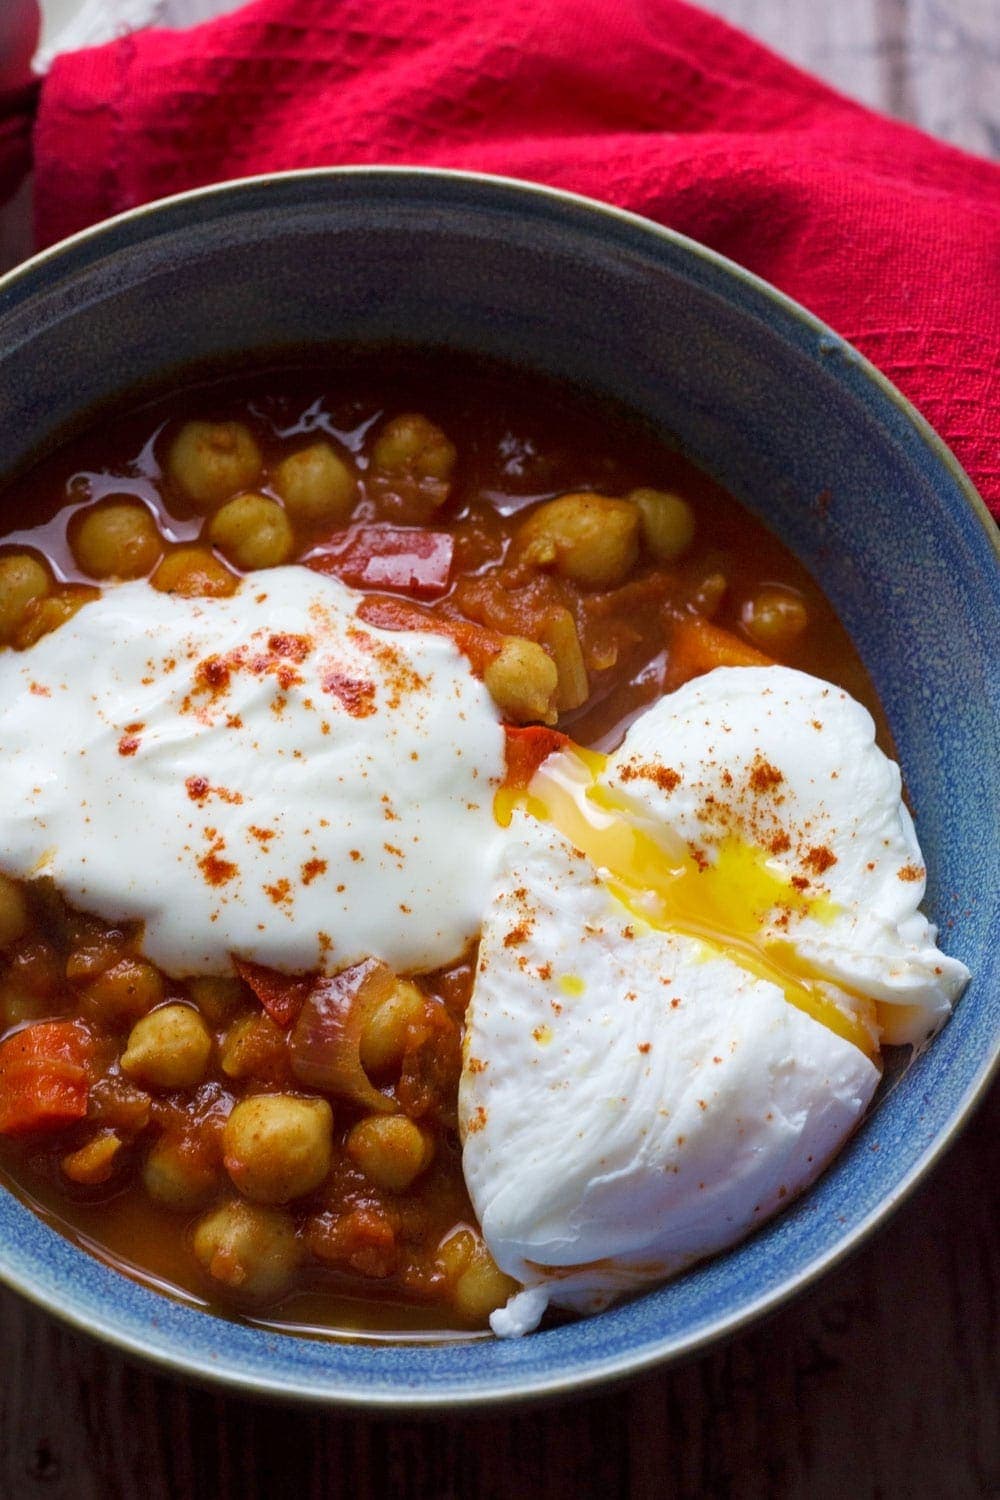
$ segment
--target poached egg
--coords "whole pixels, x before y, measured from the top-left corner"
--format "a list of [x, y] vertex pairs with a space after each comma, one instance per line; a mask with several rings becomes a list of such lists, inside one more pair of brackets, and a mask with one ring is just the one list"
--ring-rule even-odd
[[936, 950], [934, 930], [918, 910], [924, 869], [895, 768], [875, 745], [871, 716], [837, 687], [784, 668], [718, 669], [661, 700], [637, 720], [613, 757], [568, 749], [545, 760], [524, 793], [501, 792], [497, 812], [510, 828], [485, 925], [468, 1020], [459, 1113], [466, 1178], [487, 1244], [499, 1266], [525, 1288], [491, 1319], [495, 1333], [530, 1332], [549, 1303], [586, 1313], [734, 1243], [812, 1181], [860, 1119], [878, 1084], [880, 1040], [921, 1042], [943, 1021], [968, 972]]

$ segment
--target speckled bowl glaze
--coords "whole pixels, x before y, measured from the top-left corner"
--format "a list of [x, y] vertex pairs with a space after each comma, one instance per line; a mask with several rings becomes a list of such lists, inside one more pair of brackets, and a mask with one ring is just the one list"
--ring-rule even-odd
[[518, 362], [625, 402], [679, 442], [782, 536], [822, 583], [860, 648], [892, 723], [931, 875], [928, 903], [948, 949], [970, 965], [975, 979], [934, 1046], [886, 1079], [877, 1108], [817, 1187], [747, 1243], [660, 1289], [599, 1316], [514, 1341], [389, 1344], [288, 1338], [217, 1319], [144, 1289], [77, 1250], [11, 1197], [0, 1194], [0, 1277], [60, 1318], [172, 1370], [242, 1390], [369, 1408], [449, 1408], [571, 1393], [695, 1352], [769, 1311], [828, 1269], [884, 1220], [936, 1161], [984, 1091], [1000, 1045], [997, 925], [1000, 806], [1000, 693], [996, 649], [1000, 583], [992, 524], [954, 458], [895, 390], [837, 335], [761, 281], [686, 239], [601, 204], [502, 179], [403, 169], [348, 169], [280, 175], [193, 193], [126, 215], [54, 248], [0, 281], [0, 476], [13, 470], [89, 408], [191, 361], [242, 351], [290, 349], [319, 342], [444, 344]]

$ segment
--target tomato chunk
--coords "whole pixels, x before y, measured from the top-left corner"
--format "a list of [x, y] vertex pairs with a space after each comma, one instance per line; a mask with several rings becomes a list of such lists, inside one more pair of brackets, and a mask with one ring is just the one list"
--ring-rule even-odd
[[12, 1035], [0, 1045], [0, 1133], [10, 1135], [58, 1129], [87, 1114], [89, 1084], [87, 1067], [92, 1051], [92, 1038], [87, 1028], [78, 1021], [54, 1021], [33, 1024]]
[[373, 596], [360, 602], [357, 616], [366, 623], [387, 630], [419, 630], [447, 636], [467, 658], [474, 672], [481, 677], [489, 662], [497, 656], [503, 645], [504, 637], [500, 632], [461, 618], [443, 617], [411, 602], [387, 597]]
[[290, 976], [263, 965], [233, 957], [234, 966], [242, 979], [254, 993], [264, 1010], [279, 1027], [286, 1028], [298, 1017], [309, 988], [309, 981], [300, 976]]
[[568, 736], [555, 730], [540, 726], [505, 726], [506, 746], [506, 785], [517, 788], [526, 788], [540, 766], [551, 754], [564, 749], [572, 743]]
[[306, 560], [315, 571], [334, 576], [353, 587], [397, 591], [418, 598], [435, 598], [449, 587], [455, 540], [450, 534], [418, 528], [404, 528], [387, 525], [353, 526], [315, 550]]

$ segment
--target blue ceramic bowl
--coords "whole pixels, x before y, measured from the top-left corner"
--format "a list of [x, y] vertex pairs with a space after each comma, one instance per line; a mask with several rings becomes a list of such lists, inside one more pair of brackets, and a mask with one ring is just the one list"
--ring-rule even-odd
[[217, 1319], [143, 1289], [77, 1250], [9, 1196], [0, 1195], [0, 1273], [7, 1283], [73, 1325], [171, 1369], [240, 1389], [366, 1407], [449, 1408], [580, 1390], [696, 1351], [769, 1311], [828, 1269], [884, 1221], [939, 1157], [984, 1091], [1000, 1045], [997, 927], [1000, 802], [1000, 687], [995, 649], [1000, 589], [993, 525], [957, 463], [919, 416], [877, 372], [830, 330], [758, 279], [692, 242], [619, 210], [537, 187], [498, 179], [417, 170], [347, 169], [280, 175], [189, 194], [118, 218], [46, 252], [0, 282], [0, 477], [91, 407], [193, 361], [240, 351], [291, 349], [325, 340], [449, 345], [519, 362], [621, 400], [679, 441], [786, 541], [820, 581], [855, 639], [883, 701], [898, 746], [931, 876], [927, 902], [948, 947], [975, 975], [951, 1022], [927, 1052], [887, 1079], [878, 1108], [811, 1193], [745, 1244], [665, 1287], [599, 1316], [508, 1343], [487, 1340], [401, 1345], [292, 1339]]

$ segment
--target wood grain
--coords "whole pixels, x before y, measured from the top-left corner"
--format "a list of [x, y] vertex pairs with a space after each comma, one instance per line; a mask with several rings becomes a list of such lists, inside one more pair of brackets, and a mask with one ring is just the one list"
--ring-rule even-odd
[[[512, 1500], [516, 1497], [687, 1500], [999, 1500], [1000, 1483], [1000, 1091], [998, 1087], [928, 1184], [862, 1252], [766, 1325], [683, 1368], [661, 1372], [626, 1388], [554, 1409], [529, 1409], [505, 1416], [421, 1421], [369, 1420], [253, 1403], [201, 1391], [137, 1367], [59, 1326], [9, 1293], [0, 1293], [0, 1500], [319, 1500], [349, 1493], [356, 1500]], [[835, 6], [794, 0], [709, 0], [709, 7], [848, 92], [974, 151], [1000, 154], [1000, 9], [994, 0], [839, 0]]]
[[847, 95], [905, 120], [962, 148], [996, 158], [1000, 153], [1000, 5], [997, 0], [838, 0], [833, 5], [809, 0], [702, 0], [703, 7], [744, 29], [792, 61], [817, 74]]

